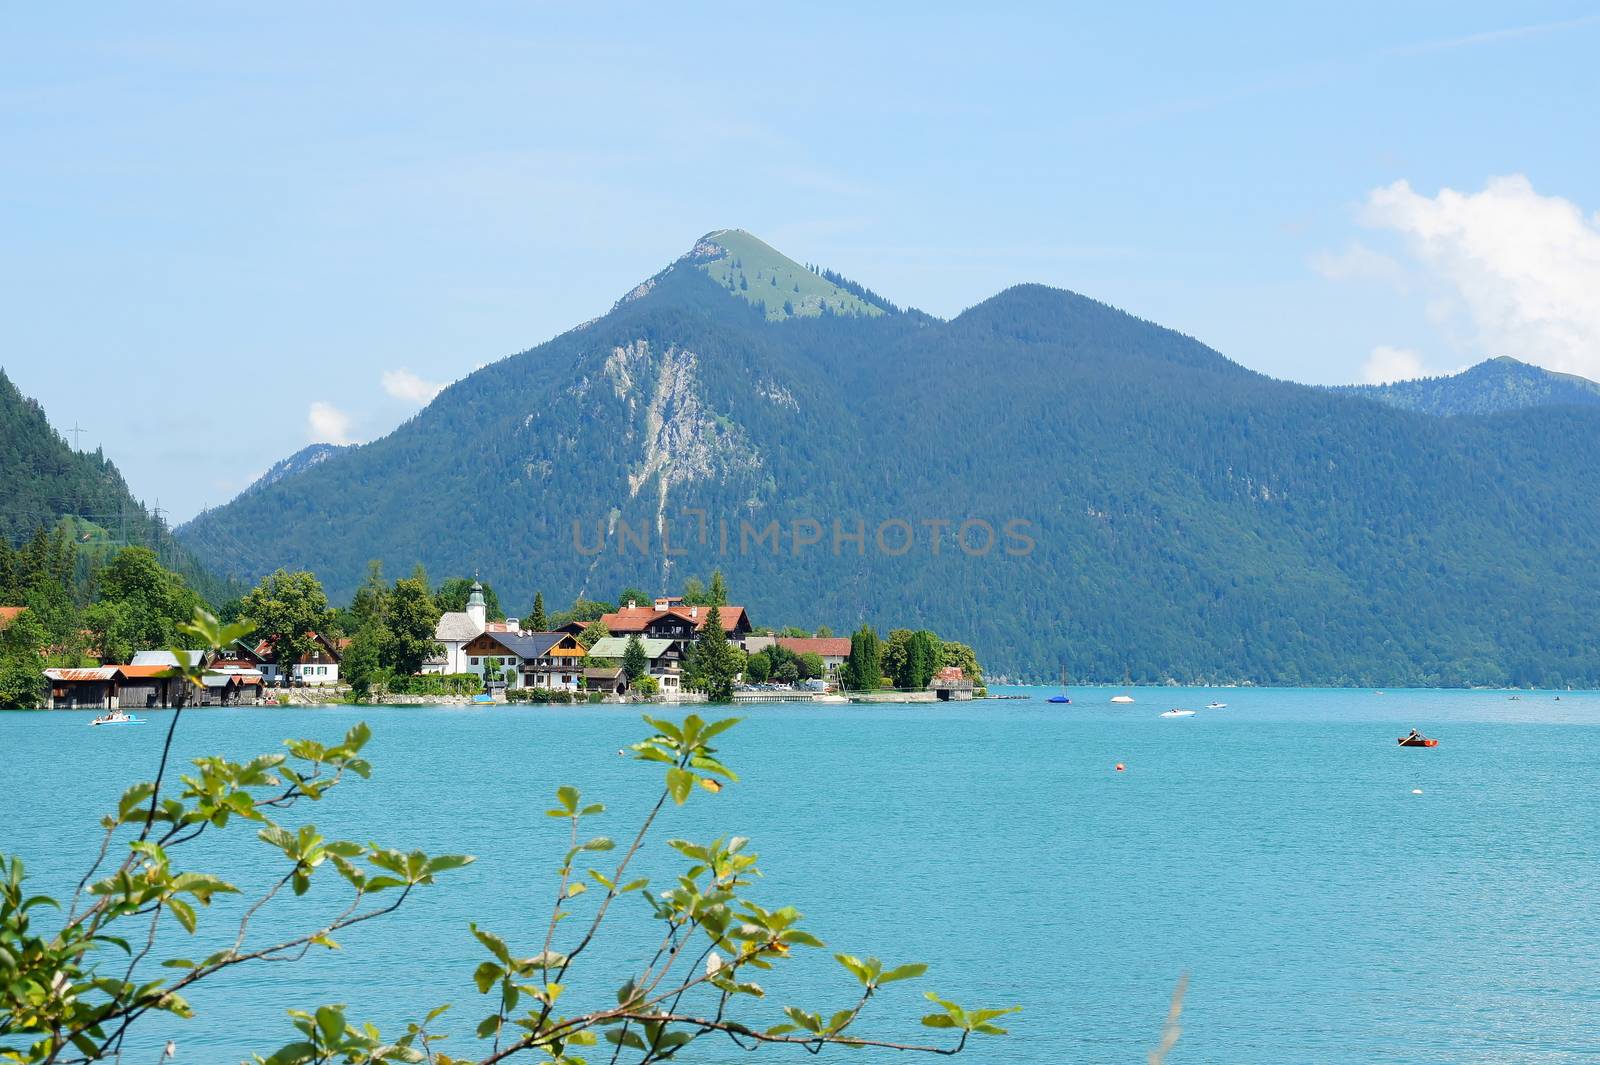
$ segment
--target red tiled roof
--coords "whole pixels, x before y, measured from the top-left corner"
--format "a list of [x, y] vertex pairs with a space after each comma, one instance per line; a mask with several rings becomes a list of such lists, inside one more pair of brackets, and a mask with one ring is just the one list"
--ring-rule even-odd
[[935, 680], [944, 681], [957, 681], [965, 679], [964, 674], [961, 668], [957, 666], [946, 666], [937, 671], [934, 677]]
[[809, 638], [777, 637], [777, 644], [796, 654], [815, 653], [823, 657], [848, 657], [851, 649], [851, 642], [849, 638], [830, 638], [815, 637]]
[[[340, 645], [341, 641], [309, 631], [306, 635], [336, 655], [340, 655], [343, 649]], [[254, 647], [254, 653], [259, 657], [275, 661], [275, 656], [272, 639], [260, 639]], [[349, 641], [345, 640], [343, 644], [347, 645]]]
[[[652, 622], [671, 614], [692, 623], [697, 633], [703, 629], [711, 608], [706, 606], [674, 606], [666, 610], [657, 610], [652, 607], [625, 607], [618, 611], [602, 615], [600, 620], [611, 634], [626, 634], [645, 631]], [[732, 632], [739, 626], [745, 615], [744, 607], [725, 605], [718, 608], [723, 631]]]

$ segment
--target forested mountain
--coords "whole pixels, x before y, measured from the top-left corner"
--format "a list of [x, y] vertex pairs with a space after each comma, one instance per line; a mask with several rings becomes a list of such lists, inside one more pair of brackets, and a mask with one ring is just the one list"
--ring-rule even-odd
[[215, 602], [227, 593], [223, 584], [208, 574], [194, 556], [132, 495], [118, 470], [102, 453], [75, 452], [50, 425], [41, 405], [20, 393], [0, 369], [0, 539], [11, 545], [20, 544], [40, 529], [63, 529], [77, 545], [79, 581], [86, 581], [92, 569], [122, 545], [151, 547], [161, 562], [184, 577], [200, 593]]
[[1029, 284], [1007, 290], [947, 322], [898, 308], [835, 275], [812, 274], [827, 286], [793, 291], [804, 269], [738, 231], [721, 231], [625, 297], [609, 314], [462, 379], [394, 433], [200, 516], [179, 533], [210, 565], [251, 579], [278, 566], [314, 568], [342, 598], [377, 557], [393, 572], [479, 573], [518, 607], [541, 588], [549, 605], [631, 584], [654, 590], [719, 566], [757, 624], [913, 623], [974, 645], [991, 673], [1111, 681], [1160, 679], [1345, 684], [1600, 684], [1600, 412], [1562, 407], [1485, 417], [1437, 419], [1252, 373], [1193, 340], [1075, 294]]
[[1579, 376], [1557, 373], [1504, 356], [1491, 359], [1451, 376], [1410, 380], [1381, 385], [1340, 386], [1336, 391], [1364, 396], [1398, 408], [1436, 415], [1487, 414], [1555, 405], [1600, 406], [1600, 384]]

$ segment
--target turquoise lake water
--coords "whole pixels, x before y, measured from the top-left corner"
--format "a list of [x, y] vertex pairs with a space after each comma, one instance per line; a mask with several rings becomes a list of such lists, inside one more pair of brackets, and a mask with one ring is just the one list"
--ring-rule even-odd
[[[1173, 985], [1184, 970], [1191, 979], [1174, 1063], [1342, 1062], [1571, 1063], [1600, 1061], [1600, 693], [1416, 692], [1136, 689], [1133, 707], [1111, 707], [1109, 689], [1074, 689], [1072, 706], [1047, 705], [1041, 688], [1032, 700], [907, 707], [748, 706], [721, 746], [743, 782], [670, 813], [642, 860], [646, 875], [675, 870], [665, 838], [749, 835], [767, 873], [754, 897], [798, 906], [830, 948], [762, 980], [777, 1000], [827, 1012], [849, 1005], [851, 981], [827, 956], [833, 950], [932, 963], [930, 977], [873, 1001], [859, 1034], [919, 1038], [923, 988], [972, 1005], [1023, 1005], [1008, 1038], [980, 1041], [960, 1060], [971, 1062], [1140, 1062], [1157, 1037]], [[529, 955], [539, 950], [564, 836], [544, 812], [557, 785], [571, 782], [610, 807], [598, 830], [622, 838], [654, 797], [658, 773], [615, 752], [647, 731], [631, 708], [376, 708], [187, 711], [178, 734], [182, 755], [260, 753], [292, 734], [334, 740], [357, 719], [372, 724], [374, 776], [293, 813], [333, 834], [480, 858], [390, 916], [342, 934], [343, 952], [239, 971], [194, 996], [194, 1021], [151, 1020], [123, 1060], [152, 1063], [166, 1038], [177, 1040], [180, 1062], [230, 1063], [290, 1039], [284, 1009], [337, 1000], [389, 1029], [439, 1003], [452, 1002], [449, 1051], [464, 1054], [486, 1005], [469, 980], [483, 954], [465, 927], [474, 918]], [[157, 710], [148, 727], [87, 729], [88, 713], [0, 713], [0, 850], [25, 855], [39, 889], [68, 893], [98, 845], [94, 822], [129, 782], [151, 776], [168, 717]], [[603, 1001], [656, 942], [637, 902], [568, 993]], [[264, 884], [272, 871], [246, 833], [232, 832], [189, 852], [188, 866], [228, 872], [243, 888]], [[343, 903], [331, 879], [280, 910], [281, 928], [306, 924]], [[685, 1061], [742, 1062], [744, 1053], [708, 1037]], [[1438, 749], [1398, 749], [1394, 739], [1413, 725], [1442, 740]], [[1215, 697], [1231, 706], [1177, 721], [1156, 717], [1170, 706], [1200, 707]], [[203, 956], [174, 925], [163, 956]], [[909, 1060], [839, 1051], [837, 1060]], [[772, 1048], [760, 1060], [811, 1060]], [[228, 907], [205, 917], [221, 931]]]

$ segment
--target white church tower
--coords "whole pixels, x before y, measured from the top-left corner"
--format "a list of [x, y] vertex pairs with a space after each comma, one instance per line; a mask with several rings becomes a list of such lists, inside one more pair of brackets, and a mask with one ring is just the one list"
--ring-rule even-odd
[[481, 584], [476, 579], [472, 586], [466, 608], [466, 612], [477, 628], [478, 632], [483, 632], [487, 625], [485, 601]]

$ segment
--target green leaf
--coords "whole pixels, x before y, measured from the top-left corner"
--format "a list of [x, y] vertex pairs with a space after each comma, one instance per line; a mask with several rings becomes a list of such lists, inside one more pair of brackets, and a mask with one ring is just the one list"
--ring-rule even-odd
[[196, 929], [196, 917], [194, 909], [185, 901], [175, 898], [168, 898], [164, 904], [187, 932], [193, 934]]
[[481, 929], [473, 922], [469, 927], [474, 935], [503, 966], [510, 967], [512, 963], [510, 952], [503, 940], [491, 933]]
[[585, 851], [609, 851], [615, 848], [615, 844], [613, 840], [608, 837], [597, 837], [582, 844], [581, 849]]
[[943, 1029], [956, 1027], [955, 1021], [949, 1014], [943, 1013], [925, 1015], [920, 1022], [926, 1027]]
[[694, 782], [694, 776], [686, 770], [675, 767], [668, 770], [666, 775], [668, 790], [677, 805], [681, 805], [685, 803], [691, 792]]
[[154, 785], [150, 782], [142, 782], [129, 787], [123, 794], [119, 802], [118, 820], [124, 822], [128, 821], [132, 813], [143, 805], [154, 792]]
[[823, 1026], [820, 1017], [793, 1006], [785, 1006], [784, 1012], [792, 1021], [808, 1031], [815, 1033], [820, 1033]]
[[505, 970], [491, 961], [484, 961], [476, 968], [473, 978], [481, 994], [486, 994], [493, 985], [505, 975]]
[[678, 727], [671, 722], [664, 719], [655, 718], [645, 715], [642, 719], [663, 735], [674, 741], [681, 743], [683, 739], [683, 734]]
[[370, 727], [364, 722], [359, 722], [349, 729], [341, 745], [352, 754], [360, 750], [370, 740], [372, 733]]
[[316, 1026], [322, 1035], [323, 1042], [328, 1045], [334, 1045], [346, 1030], [346, 1022], [341, 1010], [331, 1006], [322, 1006], [315, 1011]]
[[740, 718], [725, 718], [707, 725], [700, 733], [700, 739], [703, 743], [738, 724], [744, 719]]
[[427, 864], [427, 872], [431, 874], [462, 867], [475, 862], [475, 857], [467, 855], [441, 855], [430, 858]]
[[928, 968], [926, 964], [914, 963], [901, 966], [882, 974], [878, 979], [878, 984], [885, 984], [901, 980], [917, 978], [925, 974]]

